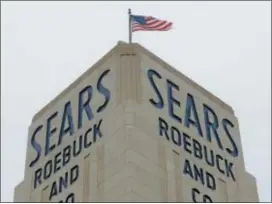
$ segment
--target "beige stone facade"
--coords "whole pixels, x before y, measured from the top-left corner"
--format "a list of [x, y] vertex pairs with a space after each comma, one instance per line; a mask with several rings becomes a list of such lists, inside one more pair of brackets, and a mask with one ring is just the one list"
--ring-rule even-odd
[[45, 107], [34, 116], [29, 131], [24, 179], [15, 189], [14, 202], [21, 202], [171, 202], [258, 202], [258, 197], [255, 177], [246, 172], [243, 156], [238, 121], [234, 114], [232, 108], [138, 44], [128, 44], [120, 42], [96, 64], [85, 73]]

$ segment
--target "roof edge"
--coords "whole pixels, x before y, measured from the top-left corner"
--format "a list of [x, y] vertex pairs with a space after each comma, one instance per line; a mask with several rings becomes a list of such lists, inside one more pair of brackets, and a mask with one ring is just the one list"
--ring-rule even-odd
[[[214, 102], [220, 106], [224, 109], [234, 114], [232, 107], [227, 104], [216, 96], [207, 90], [203, 87], [199, 85], [194, 81], [188, 77], [183, 74], [172, 66], [167, 63], [144, 47], [137, 43], [132, 43], [132, 45], [136, 45], [136, 47], [144, 52], [150, 57], [155, 59], [161, 63], [165, 69], [166, 69], [179, 77], [184, 80], [187, 84], [191, 85], [199, 91], [206, 95]], [[113, 54], [114, 50], [121, 46], [125, 44], [128, 45], [127, 43], [122, 41], [118, 41], [117, 45], [116, 45], [108, 52], [103, 56], [92, 66], [88, 69], [72, 83], [59, 94], [48, 103], [33, 116], [32, 121], [33, 122], [39, 118], [48, 108], [64, 95], [68, 92], [70, 91], [70, 89], [80, 83], [81, 79], [85, 78], [86, 76], [91, 74], [100, 65], [108, 58]]]

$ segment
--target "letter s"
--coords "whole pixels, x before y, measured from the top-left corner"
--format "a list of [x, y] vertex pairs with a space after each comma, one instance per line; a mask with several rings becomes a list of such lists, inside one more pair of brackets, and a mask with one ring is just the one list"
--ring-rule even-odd
[[97, 84], [97, 88], [98, 92], [102, 94], [103, 96], [104, 94], [105, 100], [104, 104], [103, 104], [97, 109], [97, 113], [101, 112], [102, 111], [106, 108], [107, 105], [110, 100], [111, 96], [110, 91], [102, 85], [102, 80], [110, 71], [109, 69], [107, 70], [101, 74], [101, 75], [98, 80]]
[[224, 130], [232, 145], [233, 146], [233, 150], [231, 150], [228, 148], [226, 148], [226, 150], [231, 156], [236, 157], [238, 156], [239, 152], [237, 146], [230, 133], [227, 127], [228, 126], [232, 127], [233, 128], [234, 126], [231, 121], [227, 120], [229, 119], [224, 118], [222, 121], [223, 127]]
[[152, 99], [149, 99], [150, 103], [154, 105], [155, 107], [160, 109], [163, 108], [164, 104], [163, 99], [160, 93], [158, 88], [155, 84], [153, 77], [153, 75], [157, 76], [160, 80], [162, 78], [160, 74], [154, 70], [150, 69], [147, 72], [148, 77], [151, 84], [151, 85], [156, 93], [159, 100], [160, 101], [156, 102]]
[[40, 144], [36, 142], [36, 134], [41, 130], [43, 126], [41, 125], [37, 127], [32, 135], [31, 139], [31, 143], [32, 147], [36, 150], [37, 154], [36, 153], [36, 158], [34, 160], [33, 159], [29, 165], [29, 167], [35, 166], [33, 165], [39, 160], [41, 153], [42, 150]]

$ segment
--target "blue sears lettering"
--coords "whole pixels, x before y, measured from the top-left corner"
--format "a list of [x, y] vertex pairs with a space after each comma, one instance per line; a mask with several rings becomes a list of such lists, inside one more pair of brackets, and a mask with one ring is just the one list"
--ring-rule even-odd
[[41, 147], [39, 143], [37, 143], [36, 138], [37, 133], [41, 130], [43, 126], [41, 125], [37, 127], [32, 135], [31, 140], [31, 144], [32, 146], [35, 150], [37, 154], [36, 153], [36, 158], [32, 161], [31, 161], [29, 166], [31, 167], [39, 160], [41, 153]]
[[232, 150], [228, 148], [226, 148], [226, 151], [231, 155], [234, 157], [237, 157], [239, 153], [238, 150], [237, 146], [230, 133], [228, 129], [228, 127], [234, 128], [234, 126], [230, 120], [229, 122], [229, 120], [225, 118], [222, 120], [223, 128], [227, 136], [230, 141], [232, 146], [233, 146], [233, 150]]
[[[235, 141], [230, 133], [230, 128], [234, 128], [233, 123], [229, 119], [223, 118], [219, 118], [215, 111], [208, 105], [203, 103], [197, 106], [193, 95], [189, 93], [183, 94], [179, 97], [180, 89], [179, 85], [168, 79], [163, 79], [162, 75], [156, 71], [152, 69], [148, 69], [147, 74], [150, 84], [152, 88], [156, 93], [157, 99], [149, 99], [149, 101], [152, 105], [158, 109], [164, 108], [164, 101], [167, 101], [168, 105], [168, 114], [170, 118], [179, 123], [184, 123], [185, 128], [196, 128], [197, 133], [200, 137], [205, 139], [210, 142], [215, 141], [218, 147], [223, 151], [225, 151], [233, 157], [237, 157], [239, 154], [239, 150]], [[166, 92], [167, 99], [164, 99], [158, 87], [155, 83], [154, 77], [160, 80], [160, 83], [164, 83]], [[228, 147], [224, 147], [221, 141], [221, 137], [226, 135], [229, 140], [232, 148]], [[175, 133], [174, 137], [177, 138], [173, 141], [180, 146], [180, 142], [178, 133], [175, 129], [171, 128], [171, 131]], [[164, 122], [160, 119], [160, 131], [166, 132], [166, 126]], [[201, 106], [204, 117], [199, 118], [200, 111], [196, 109]], [[219, 128], [223, 129], [225, 133], [224, 135], [219, 135]], [[186, 100], [185, 107], [182, 107], [180, 100]], [[165, 134], [167, 140], [170, 140], [171, 134]], [[204, 129], [202, 130], [201, 124], [201, 120], [204, 124]], [[181, 113], [184, 113], [183, 118]], [[185, 143], [185, 149], [187, 146]]]
[[160, 74], [154, 70], [153, 69], [149, 69], [147, 73], [150, 83], [154, 90], [158, 98], [158, 99], [157, 103], [155, 100], [151, 99], [149, 99], [150, 103], [154, 105], [155, 107], [160, 109], [163, 108], [164, 105], [163, 98], [159, 90], [154, 81], [153, 75], [154, 76], [155, 76], [159, 79], [161, 79], [162, 78]]
[[[73, 115], [72, 102], [68, 101], [64, 104], [63, 113], [55, 112], [49, 116], [47, 120], [45, 129], [47, 134], [43, 135], [38, 135], [45, 138], [45, 145], [44, 150], [41, 146], [37, 141], [37, 134], [43, 127], [43, 125], [38, 125], [31, 137], [31, 146], [36, 152], [36, 157], [30, 162], [29, 167], [33, 167], [39, 160], [43, 152], [45, 157], [52, 152], [55, 148], [61, 145], [63, 140], [65, 136], [75, 136], [75, 131], [80, 129], [83, 124], [83, 120], [92, 120], [94, 116], [91, 106], [91, 101], [94, 93], [93, 88], [90, 84], [81, 90], [78, 95], [78, 108], [77, 106], [78, 115], [77, 122]], [[105, 98], [104, 102], [97, 109], [96, 113], [102, 112], [108, 105], [111, 98], [111, 94], [110, 90], [103, 85], [103, 82], [108, 74], [109, 74], [110, 70], [108, 69], [101, 74], [98, 79], [96, 86], [98, 93], [103, 95]], [[56, 127], [53, 125], [55, 120], [62, 115], [61, 123], [61, 127]], [[96, 125], [94, 130], [99, 137], [101, 137], [101, 133], [99, 131], [99, 123], [97, 128]], [[51, 138], [54, 137], [58, 137], [57, 143], [53, 145]], [[77, 123], [77, 126], [73, 125]]]
[[102, 81], [106, 75], [110, 72], [110, 70], [106, 70], [106, 71], [102, 73], [98, 80], [97, 84], [97, 88], [98, 92], [102, 94], [105, 98], [105, 102], [97, 109], [97, 113], [101, 112], [105, 109], [109, 102], [111, 97], [110, 91], [106, 88], [103, 86]]

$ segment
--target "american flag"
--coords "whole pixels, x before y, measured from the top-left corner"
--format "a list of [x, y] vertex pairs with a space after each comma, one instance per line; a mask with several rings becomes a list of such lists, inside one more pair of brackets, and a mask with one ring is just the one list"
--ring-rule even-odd
[[132, 32], [141, 31], [167, 31], [171, 29], [172, 27], [172, 23], [167, 21], [158, 19], [151, 16], [143, 16], [131, 15], [131, 22]]

